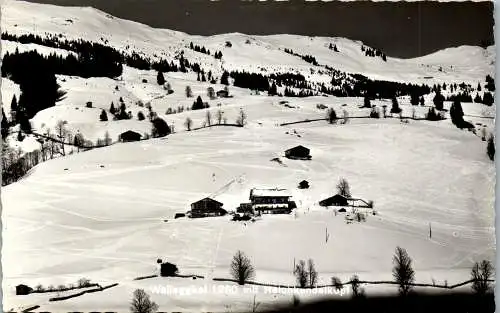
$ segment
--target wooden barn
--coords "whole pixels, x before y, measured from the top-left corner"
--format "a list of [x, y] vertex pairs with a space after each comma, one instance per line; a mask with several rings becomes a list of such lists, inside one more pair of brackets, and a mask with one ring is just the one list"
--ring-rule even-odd
[[32, 288], [26, 285], [22, 284], [16, 286], [16, 295], [26, 295], [30, 294], [33, 290]]
[[217, 97], [222, 98], [228, 98], [229, 94], [228, 91], [224, 90], [220, 90], [216, 92]]
[[357, 198], [347, 197], [338, 194], [331, 197], [325, 199], [319, 202], [319, 205], [322, 206], [326, 207], [331, 206], [344, 206], [364, 208], [373, 208], [373, 202], [371, 201], [368, 202], [362, 199]]
[[226, 214], [227, 212], [222, 208], [223, 204], [222, 203], [210, 198], [205, 198], [191, 204], [191, 212], [190, 217], [194, 218], [198, 217], [221, 216]]
[[319, 205], [322, 206], [326, 207], [329, 206], [348, 206], [349, 204], [348, 202], [349, 198], [339, 194], [338, 194], [331, 197], [325, 199], [319, 202]]
[[290, 159], [306, 160], [310, 160], [311, 158], [310, 153], [310, 149], [307, 148], [301, 145], [294, 147], [285, 151], [285, 156]]
[[251, 202], [253, 210], [260, 213], [291, 213], [290, 200], [291, 196], [287, 190], [275, 188], [276, 189], [257, 189], [255, 188], [250, 191], [250, 196], [249, 198]]
[[301, 189], [308, 189], [309, 187], [309, 182], [305, 180], [304, 180], [300, 182], [298, 188]]
[[119, 138], [121, 142], [132, 142], [141, 140], [141, 134], [138, 133], [130, 130], [129, 130], [125, 132], [124, 132], [121, 134], [120, 134]]

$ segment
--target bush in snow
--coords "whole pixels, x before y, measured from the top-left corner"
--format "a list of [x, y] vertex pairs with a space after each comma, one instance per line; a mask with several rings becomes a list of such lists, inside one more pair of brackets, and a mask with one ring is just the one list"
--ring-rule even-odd
[[487, 260], [483, 260], [481, 263], [477, 262], [474, 265], [471, 271], [472, 289], [476, 294], [483, 295], [489, 292], [491, 288], [491, 284], [489, 281], [494, 274], [494, 270], [491, 262]]
[[233, 257], [230, 267], [230, 271], [231, 275], [234, 279], [238, 281], [238, 284], [243, 285], [249, 280], [255, 276], [255, 270], [252, 265], [250, 259], [241, 251], [239, 249]]
[[327, 119], [330, 124], [335, 124], [337, 121], [337, 116], [336, 112], [333, 108], [329, 108], [327, 111]]
[[157, 312], [158, 308], [158, 306], [155, 302], [151, 301], [149, 295], [142, 289], [136, 289], [133, 294], [133, 298], [131, 302], [130, 309], [131, 313], [153, 313]]
[[378, 118], [376, 119], [380, 118], [380, 113], [378, 109], [374, 106], [371, 110], [370, 115], [371, 118]]
[[392, 269], [394, 280], [398, 283], [399, 287], [399, 291], [401, 295], [407, 295], [411, 291], [415, 278], [415, 273], [412, 267], [412, 260], [405, 249], [397, 246], [395, 254], [393, 257], [393, 269]]
[[138, 120], [141, 121], [145, 120], [145, 116], [143, 112], [141, 111], [139, 111], [137, 115]]
[[332, 285], [336, 288], [335, 289], [339, 291], [343, 289], [342, 281], [337, 277], [332, 277], [331, 280]]
[[430, 121], [437, 121], [442, 120], [444, 119], [444, 115], [440, 112], [436, 112], [435, 108], [434, 107], [430, 107], [426, 115], [426, 119]]

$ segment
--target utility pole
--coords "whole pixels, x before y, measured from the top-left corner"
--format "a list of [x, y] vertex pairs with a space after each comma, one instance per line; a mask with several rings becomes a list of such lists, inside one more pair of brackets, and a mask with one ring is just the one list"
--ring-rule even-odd
[[432, 237], [432, 233], [431, 224], [429, 221], [429, 237], [431, 240]]
[[325, 231], [326, 238], [325, 239], [327, 240], [325, 241], [327, 244], [329, 237], [328, 230], [327, 226], [325, 230], [326, 232]]

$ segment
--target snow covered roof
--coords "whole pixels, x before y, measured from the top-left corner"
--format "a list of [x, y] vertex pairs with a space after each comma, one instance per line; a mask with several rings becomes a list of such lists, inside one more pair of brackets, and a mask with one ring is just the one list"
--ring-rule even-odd
[[250, 193], [250, 197], [254, 196], [261, 197], [291, 197], [291, 196], [288, 190], [275, 188], [276, 189], [261, 189], [253, 188]]

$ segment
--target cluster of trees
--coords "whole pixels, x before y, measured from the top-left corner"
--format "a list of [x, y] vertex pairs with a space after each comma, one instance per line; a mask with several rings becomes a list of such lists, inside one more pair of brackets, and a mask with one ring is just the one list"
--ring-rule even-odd
[[17, 50], [12, 54], [8, 52], [4, 56], [2, 64], [2, 73], [14, 75], [21, 71], [28, 71], [25, 69], [20, 69], [20, 64], [24, 64], [24, 62], [43, 62], [53, 73], [65, 75], [78, 76], [85, 78], [94, 77], [105, 77], [114, 78], [122, 75], [122, 64], [105, 53], [107, 51], [91, 50], [77, 55], [69, 54], [65, 57], [59, 56], [54, 53], [47, 56], [42, 56], [35, 50], [27, 52], [21, 53]]
[[[124, 64], [137, 69], [146, 70], [154, 69], [159, 71], [168, 72], [179, 72], [179, 68], [174, 62], [163, 59], [157, 61], [153, 61], [149, 58], [142, 56], [136, 52], [132, 52], [128, 54], [119, 51], [109, 46], [80, 39], [78, 40], [68, 40], [62, 37], [48, 34], [45, 38], [38, 35], [31, 34], [18, 36], [4, 32], [1, 36], [2, 40], [6, 40], [18, 42], [24, 44], [32, 43], [42, 45], [48, 47], [62, 49], [74, 52], [78, 55], [80, 62], [91, 66], [85, 70], [90, 73], [96, 73], [103, 72], [108, 74], [84, 74], [90, 76], [81, 76], [84, 77], [94, 77], [98, 76], [111, 77], [115, 77], [121, 75], [119, 68]], [[120, 74], [116, 75], [119, 70]]]
[[426, 114], [425, 118], [430, 121], [435, 121], [444, 120], [445, 118], [443, 112], [437, 112], [435, 108], [431, 106]]
[[379, 57], [382, 58], [383, 61], [387, 61], [386, 55], [380, 49], [376, 49], [363, 46], [361, 46], [361, 51], [365, 53], [365, 56], [375, 57]]
[[330, 43], [329, 45], [329, 49], [334, 51], [337, 52], [339, 51], [336, 45], [337, 44], [334, 44]]
[[[270, 86], [269, 81], [267, 77], [261, 74], [236, 71], [233, 71], [228, 75], [234, 80], [233, 85], [237, 87], [246, 88], [254, 90], [264, 91], [268, 91]], [[221, 83], [223, 83], [221, 77]]]
[[209, 71], [207, 75], [205, 75], [205, 71], [202, 69], [200, 69], [197, 73], [197, 81], [206, 82], [207, 80], [213, 84], [217, 82], [216, 81], [212, 74], [211, 70]]
[[313, 260], [309, 258], [307, 265], [305, 261], [301, 260], [295, 265], [294, 272], [298, 284], [301, 288], [310, 287], [315, 287], [317, 283], [318, 274], [315, 268]]
[[[16, 181], [22, 177], [33, 167], [42, 162], [61, 156], [67, 155], [66, 146], [72, 146], [76, 147], [79, 153], [81, 149], [85, 150], [93, 148], [95, 146], [106, 146], [111, 144], [112, 142], [108, 132], [106, 132], [103, 139], [99, 139], [96, 145], [91, 141], [85, 139], [81, 133], [73, 134], [67, 127], [67, 121], [58, 121], [53, 131], [48, 128], [44, 134], [34, 134], [37, 138], [40, 148], [28, 153], [23, 154], [20, 149], [13, 149], [9, 144], [7, 138], [2, 147], [2, 185], [6, 185]], [[18, 136], [18, 140], [21, 140], [25, 137], [19, 138], [22, 134], [20, 130]], [[73, 153], [72, 149], [69, 154]]]
[[194, 45], [193, 42], [190, 42], [190, 46], [189, 44], [190, 49], [195, 51], [198, 52], [205, 54], [211, 55], [210, 50], [207, 49], [203, 46]]
[[[124, 120], [131, 119], [132, 115], [131, 110], [127, 112], [127, 108], [123, 100], [123, 98], [120, 98], [119, 102], [120, 104], [118, 108], [115, 108], [113, 101], [110, 106], [109, 112], [113, 115], [113, 120]], [[101, 111], [101, 115], [100, 117], [101, 121], [107, 121], [107, 116], [106, 112], [103, 110]], [[106, 117], [103, 119], [104, 115]]]
[[431, 88], [425, 84], [421, 85], [387, 81], [373, 80], [359, 74], [353, 74], [354, 81], [351, 86], [347, 85], [343, 85], [346, 96], [354, 97], [367, 96], [373, 99], [380, 98], [390, 99], [396, 96], [405, 96], [409, 95], [413, 97], [420, 97], [431, 92]]
[[299, 57], [305, 61], [312, 64], [316, 66], [319, 65], [319, 64], [314, 56], [310, 55], [301, 55], [297, 53], [296, 53], [291, 49], [285, 48], [284, 51], [286, 53]]
[[[55, 69], [51, 63], [56, 57], [45, 57], [39, 54], [35, 51], [24, 53], [18, 53], [17, 50], [15, 54], [11, 54], [7, 53], [4, 57], [1, 69], [2, 73], [2, 77], [9, 77], [11, 80], [20, 85], [21, 93], [20, 99], [13, 109], [15, 112], [15, 122], [23, 123], [27, 125], [32, 117], [38, 112], [44, 109], [54, 106], [56, 102], [60, 101], [65, 93], [61, 91], [57, 82]], [[25, 128], [25, 132], [29, 133], [30, 129]]]

